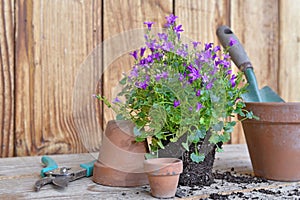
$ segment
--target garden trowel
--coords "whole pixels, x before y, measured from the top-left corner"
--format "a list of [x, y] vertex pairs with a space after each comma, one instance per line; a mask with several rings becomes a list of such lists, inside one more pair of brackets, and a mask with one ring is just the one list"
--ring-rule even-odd
[[243, 47], [235, 35], [228, 26], [220, 26], [217, 30], [217, 35], [221, 43], [224, 48], [228, 47], [231, 42], [236, 43], [229, 48], [229, 53], [233, 61], [238, 68], [245, 74], [248, 84], [249, 84], [247, 88], [248, 92], [243, 95], [243, 99], [247, 102], [284, 102], [284, 100], [273, 91], [270, 87], [266, 86], [259, 90], [255, 74], [254, 75], [253, 67]]

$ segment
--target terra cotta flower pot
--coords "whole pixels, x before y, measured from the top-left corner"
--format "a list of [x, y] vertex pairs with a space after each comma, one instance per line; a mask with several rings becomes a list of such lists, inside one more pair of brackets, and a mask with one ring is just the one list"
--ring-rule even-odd
[[146, 173], [147, 173], [151, 191], [152, 196], [159, 198], [169, 198], [174, 197], [176, 192], [179, 179], [179, 176], [183, 169], [183, 165], [181, 160], [176, 158], [156, 158], [152, 159], [149, 159], [144, 161], [144, 168]]
[[132, 186], [139, 186], [148, 184], [148, 180], [143, 168], [144, 156], [147, 151], [146, 143], [140, 142], [136, 142], [133, 133], [133, 124], [129, 121], [116, 120], [112, 120], [108, 122], [104, 135], [102, 139], [102, 144], [100, 148], [100, 152], [97, 160], [94, 165], [93, 177], [93, 181], [102, 185], [115, 186], [131, 187]]
[[259, 103], [246, 103], [246, 109], [251, 111], [261, 119], [259, 120], [246, 120], [242, 122], [243, 127], [252, 164], [255, 175], [269, 179], [283, 181], [299, 181], [300, 179], [300, 121], [300, 103]]

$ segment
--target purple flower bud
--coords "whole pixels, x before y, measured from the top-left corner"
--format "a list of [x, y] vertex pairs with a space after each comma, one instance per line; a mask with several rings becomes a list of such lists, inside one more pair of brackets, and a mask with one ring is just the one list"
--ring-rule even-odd
[[148, 28], [148, 30], [151, 30], [151, 28], [154, 23], [155, 22], [144, 22], [145, 26], [146, 24]]
[[195, 41], [192, 42], [194, 48], [197, 48], [198, 45], [202, 43]]
[[200, 96], [201, 94], [201, 90], [197, 90], [196, 92], [196, 96]]
[[113, 103], [120, 103], [121, 102], [119, 98], [117, 96], [113, 101]]
[[136, 50], [130, 53], [130, 55], [134, 57], [135, 61], [136, 60], [138, 59], [137, 52]]
[[234, 74], [232, 74], [232, 76], [230, 80], [231, 86], [234, 87], [236, 86], [236, 81], [235, 83], [236, 75]]
[[178, 100], [174, 100], [174, 108], [178, 107], [180, 105], [180, 101]]
[[196, 112], [198, 112], [203, 106], [199, 101], [196, 106]]
[[155, 75], [156, 82], [157, 81], [158, 81], [162, 78], [161, 74], [159, 74]]
[[144, 53], [146, 49], [146, 47], [142, 47], [140, 50], [140, 57], [143, 57]]
[[214, 83], [210, 82], [206, 85], [206, 89], [209, 90], [212, 88], [213, 84]]
[[212, 50], [215, 52], [220, 51], [221, 50], [220, 46], [214, 46], [216, 47]]
[[164, 79], [168, 78], [168, 72], [163, 72], [161, 75]]

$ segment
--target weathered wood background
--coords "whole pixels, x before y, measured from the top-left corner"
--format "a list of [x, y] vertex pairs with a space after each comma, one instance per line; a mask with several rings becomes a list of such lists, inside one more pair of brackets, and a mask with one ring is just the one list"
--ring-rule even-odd
[[[104, 66], [98, 63], [100, 69], [87, 71], [86, 75], [78, 79], [78, 74], [83, 67], [95, 64], [98, 62], [85, 61], [94, 48], [118, 34], [125, 31], [144, 27], [143, 21], [154, 21], [156, 27], [162, 27], [166, 15], [173, 13], [179, 17], [179, 21], [184, 27], [186, 37], [203, 42], [211, 42], [218, 43], [215, 33], [217, 26], [224, 24], [229, 25], [240, 39], [253, 63], [260, 86], [268, 85], [287, 101], [300, 101], [300, 93], [298, 83], [300, 76], [300, 30], [299, 15], [300, 5], [298, 0], [270, 0], [266, 1], [256, 0], [2, 0], [0, 4], [0, 143], [0, 157], [35, 155], [58, 153], [74, 153], [95, 150], [101, 139], [99, 135], [101, 128], [113, 115], [100, 105], [88, 107], [83, 111], [75, 106], [81, 113], [74, 114], [74, 104], [83, 104], [89, 101], [85, 95], [88, 91], [83, 91], [81, 96], [80, 89], [91, 88], [95, 83], [102, 87], [103, 93], [109, 97], [123, 71], [128, 71], [130, 62], [127, 55], [123, 55], [111, 63], [99, 81]], [[239, 125], [232, 136], [231, 143], [244, 143], [244, 136]], [[97, 107], [98, 132], [91, 131], [85, 126], [96, 126], [89, 111]], [[97, 52], [100, 57], [110, 50], [104, 45], [101, 51]], [[74, 85], [79, 89], [75, 95], [73, 91]], [[79, 99], [74, 101], [74, 96]]]

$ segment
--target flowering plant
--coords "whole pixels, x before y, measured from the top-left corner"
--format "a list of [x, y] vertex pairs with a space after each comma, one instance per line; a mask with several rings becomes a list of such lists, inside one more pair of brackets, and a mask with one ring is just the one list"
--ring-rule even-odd
[[[171, 142], [175, 142], [181, 137], [186, 134], [186, 139], [181, 145], [188, 151], [191, 144], [196, 146], [205, 138], [212, 144], [217, 144], [226, 142], [230, 139], [230, 135], [237, 121], [226, 120], [236, 114], [238, 114], [247, 118], [252, 118], [253, 114], [244, 109], [245, 105], [240, 96], [246, 91], [246, 85], [240, 87], [243, 78], [241, 73], [233, 74], [229, 55], [226, 48], [222, 54], [220, 46], [214, 46], [213, 43], [207, 43], [202, 46], [200, 42], [184, 43], [181, 38], [181, 33], [183, 32], [182, 25], [176, 25], [176, 20], [177, 16], [171, 15], [167, 17], [166, 31], [158, 34], [153, 34], [151, 30], [153, 22], [145, 22], [147, 29], [145, 36], [145, 46], [130, 53], [135, 60], [132, 70], [128, 74], [124, 74], [124, 78], [119, 83], [124, 87], [111, 104], [105, 97], [98, 95], [96, 97], [104, 102], [107, 106], [113, 108], [118, 114], [116, 119], [129, 119], [135, 124], [134, 133], [136, 137], [136, 141], [144, 141], [150, 138], [151, 147], [151, 151], [156, 151], [161, 148], [163, 149], [166, 143]], [[191, 159], [196, 162], [203, 161], [205, 155], [196, 149], [191, 155]], [[230, 46], [235, 45], [232, 39]], [[217, 145], [219, 151], [221, 147]]]

